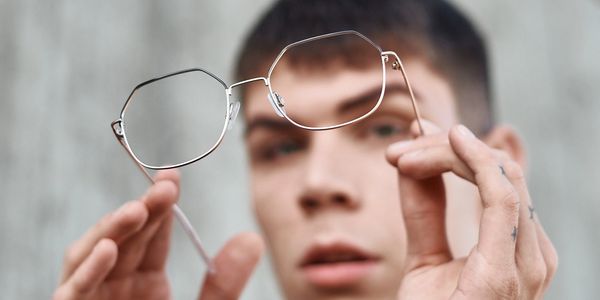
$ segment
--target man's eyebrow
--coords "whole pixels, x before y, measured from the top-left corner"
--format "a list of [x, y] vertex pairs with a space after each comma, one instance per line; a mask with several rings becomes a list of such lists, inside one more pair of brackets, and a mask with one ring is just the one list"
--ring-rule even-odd
[[[381, 86], [375, 86], [356, 96], [343, 100], [337, 110], [339, 114], [344, 113], [352, 110], [359, 107], [369, 104], [369, 102], [374, 102], [379, 99], [379, 97], [381, 94]], [[395, 83], [386, 85], [385, 95], [389, 95], [395, 93], [399, 93], [407, 95], [411, 95], [410, 94], [407, 87], [402, 84]], [[418, 98], [415, 93], [415, 97], [418, 102]]]
[[264, 116], [260, 116], [255, 118], [254, 118], [247, 123], [244, 133], [244, 137], [247, 138], [251, 133], [253, 131], [259, 128], [262, 128], [279, 131], [291, 130], [297, 127], [285, 119], [275, 119], [270, 117]]
[[[268, 116], [259, 116], [248, 121], [244, 133], [244, 137], [247, 138], [255, 129], [262, 128], [278, 131], [284, 131], [297, 129], [297, 127], [285, 119], [275, 119]], [[344, 100], [342, 102], [338, 107], [337, 111], [339, 114], [346, 113], [361, 106], [365, 105], [380, 98], [381, 90], [381, 86], [375, 86], [356, 96], [351, 97]], [[385, 95], [388, 95], [396, 93], [402, 93], [400, 94], [411, 95], [405, 85], [396, 83], [386, 85]], [[415, 91], [415, 98], [418, 103], [419, 99]]]

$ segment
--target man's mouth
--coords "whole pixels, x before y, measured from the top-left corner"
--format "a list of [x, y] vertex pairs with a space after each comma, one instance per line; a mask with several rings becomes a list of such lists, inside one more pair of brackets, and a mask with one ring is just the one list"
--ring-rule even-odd
[[355, 284], [368, 275], [371, 270], [376, 266], [380, 259], [374, 255], [353, 245], [346, 243], [332, 243], [325, 245], [316, 245], [310, 248], [306, 253], [300, 264], [300, 267], [306, 279], [311, 283], [320, 287], [333, 288], [337, 288]]

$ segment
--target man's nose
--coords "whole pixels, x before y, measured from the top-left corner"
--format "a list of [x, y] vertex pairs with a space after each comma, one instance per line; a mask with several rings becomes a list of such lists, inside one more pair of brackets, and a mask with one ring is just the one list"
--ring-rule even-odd
[[360, 202], [358, 192], [358, 182], [353, 182], [359, 178], [357, 175], [361, 170], [353, 170], [350, 151], [343, 149], [349, 149], [343, 145], [343, 139], [331, 131], [313, 133], [309, 149], [308, 158], [304, 167], [305, 171], [302, 178], [302, 188], [299, 200], [299, 204], [303, 211], [309, 214], [314, 214], [322, 211], [334, 209], [349, 211], [354, 210], [360, 207]]

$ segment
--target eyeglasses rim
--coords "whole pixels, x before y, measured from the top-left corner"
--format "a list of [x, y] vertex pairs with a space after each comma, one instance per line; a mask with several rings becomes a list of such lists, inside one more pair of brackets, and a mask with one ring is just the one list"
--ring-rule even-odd
[[[378, 109], [381, 104], [385, 94], [386, 80], [386, 64], [389, 60], [389, 56], [393, 56], [397, 65], [397, 69], [401, 71], [406, 85], [410, 95], [413, 108], [415, 115], [421, 134], [424, 134], [420, 114], [413, 91], [401, 60], [399, 56], [393, 51], [385, 51], [371, 40], [359, 32], [352, 30], [344, 30], [311, 37], [290, 44], [282, 49], [270, 67], [266, 77], [259, 77], [243, 80], [232, 84], [228, 86], [221, 78], [209, 71], [202, 68], [191, 68], [178, 71], [147, 80], [135, 86], [122, 107], [119, 118], [111, 122], [111, 127], [117, 139], [122, 145], [133, 160], [143, 167], [154, 170], [161, 170], [177, 168], [186, 166], [202, 159], [212, 153], [222, 142], [229, 125], [235, 118], [232, 114], [234, 106], [230, 98], [233, 88], [255, 81], [263, 81], [271, 96], [269, 100], [277, 114], [296, 126], [303, 129], [313, 131], [321, 131], [334, 129], [350, 125], [360, 121], [368, 117]], [[376, 104], [370, 111], [363, 115], [352, 120], [339, 124], [328, 126], [316, 127], [306, 126], [298, 123], [289, 117], [281, 108], [280, 104], [275, 102], [276, 97], [270, 81], [272, 73], [276, 66], [287, 50], [296, 46], [321, 39], [329, 38], [343, 35], [354, 35], [366, 41], [376, 49], [380, 54], [382, 65], [382, 89], [378, 100]], [[160, 80], [191, 72], [202, 72], [216, 80], [222, 85], [225, 90], [227, 111], [225, 117], [225, 121], [218, 139], [213, 146], [202, 154], [189, 160], [180, 163], [157, 166], [147, 164], [138, 158], [129, 144], [126, 134], [125, 113], [136, 91], [141, 88], [147, 85]]]

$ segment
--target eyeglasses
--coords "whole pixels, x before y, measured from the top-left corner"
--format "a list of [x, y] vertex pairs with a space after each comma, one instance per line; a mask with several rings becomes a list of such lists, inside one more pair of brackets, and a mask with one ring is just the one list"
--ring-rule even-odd
[[[118, 119], [111, 123], [111, 127], [118, 141], [149, 180], [154, 183], [147, 169], [158, 170], [177, 168], [191, 164], [209, 155], [220, 145], [226, 132], [231, 129], [240, 109], [240, 102], [232, 97], [234, 89], [253, 82], [263, 82], [268, 90], [267, 99], [276, 114], [300, 128], [312, 131], [331, 130], [359, 122], [374, 113], [382, 103], [386, 86], [386, 64], [392, 59], [391, 68], [401, 72], [419, 130], [423, 134], [420, 115], [413, 91], [403, 65], [398, 55], [392, 51], [385, 51], [365, 36], [355, 31], [340, 31], [308, 38], [291, 44], [282, 49], [268, 70], [267, 76], [248, 79], [229, 85], [209, 71], [199, 68], [183, 70], [148, 80], [139, 84], [133, 89], [122, 108]], [[318, 111], [307, 112], [303, 97], [293, 91], [293, 81], [299, 79], [289, 74], [311, 78], [316, 71], [322, 74], [312, 79], [326, 84], [328, 68], [336, 69], [377, 68], [377, 80], [381, 81], [381, 92], [374, 96], [363, 99], [347, 113], [331, 117]], [[213, 271], [211, 262], [197, 234], [180, 208], [175, 204], [172, 210], [209, 269]], [[305, 118], [307, 113], [322, 116], [317, 118]], [[312, 60], [312, 69], [302, 62]], [[330, 103], [323, 103], [323, 112]], [[194, 128], [192, 135], [185, 128]], [[177, 143], [183, 143], [182, 147], [173, 147]], [[315, 65], [322, 67], [316, 70]]]

